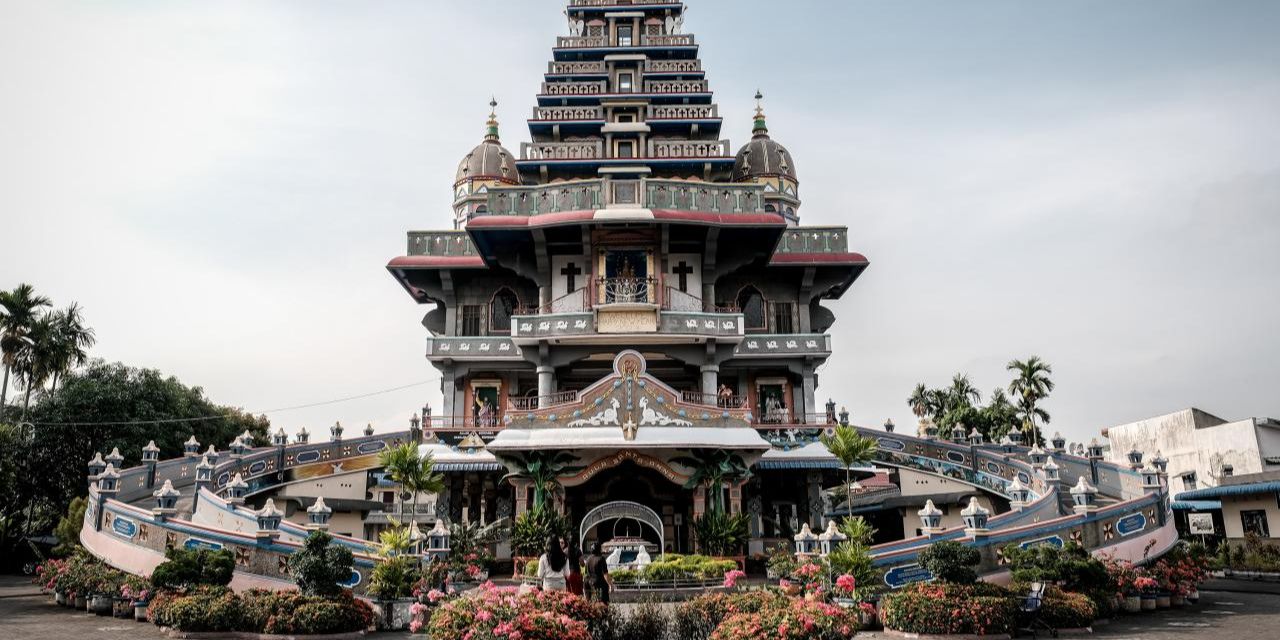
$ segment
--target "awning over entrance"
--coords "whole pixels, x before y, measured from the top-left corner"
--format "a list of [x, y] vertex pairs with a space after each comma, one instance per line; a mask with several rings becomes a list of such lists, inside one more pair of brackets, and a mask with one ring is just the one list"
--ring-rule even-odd
[[641, 427], [635, 430], [633, 439], [628, 439], [623, 429], [612, 427], [586, 427], [582, 428], [504, 429], [486, 448], [493, 452], [547, 449], [674, 449], [712, 448], [757, 451], [767, 451], [771, 446], [753, 428], [679, 427]]

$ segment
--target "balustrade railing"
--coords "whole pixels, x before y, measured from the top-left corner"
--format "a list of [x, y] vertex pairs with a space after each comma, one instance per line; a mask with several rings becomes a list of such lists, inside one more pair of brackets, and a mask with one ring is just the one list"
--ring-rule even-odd
[[509, 398], [509, 409], [515, 411], [528, 411], [575, 403], [579, 401], [579, 391], [573, 390], [542, 396]]
[[604, 61], [553, 61], [549, 63], [548, 72], [551, 74], [571, 74], [602, 73], [606, 72], [606, 67]]
[[531, 160], [599, 159], [603, 159], [604, 155], [603, 141], [555, 142], [522, 143], [522, 159]]
[[596, 210], [605, 206], [603, 187], [603, 181], [599, 180], [568, 182], [542, 186], [499, 188], [491, 189], [488, 195], [488, 213], [483, 215], [534, 215], [570, 211]]
[[649, 158], [721, 158], [730, 156], [730, 141], [726, 140], [716, 141], [661, 140], [649, 139], [648, 144]]
[[703, 302], [701, 298], [672, 286], [667, 286], [664, 290], [663, 303], [662, 308], [667, 311], [703, 312]]
[[449, 432], [491, 431], [501, 429], [505, 423], [505, 415], [503, 410], [495, 409], [485, 416], [434, 416], [423, 420], [422, 425], [423, 430], [431, 430]]
[[717, 105], [648, 105], [647, 110], [647, 120], [681, 120], [719, 118]]
[[644, 46], [662, 47], [665, 46], [693, 46], [696, 40], [692, 34], [673, 34], [651, 35], [646, 34], [642, 38], [642, 42]]
[[[717, 213], [758, 213], [764, 210], [764, 189], [763, 185], [652, 179], [637, 180], [610, 180], [611, 188], [605, 189], [605, 180], [584, 180], [533, 186], [493, 187], [488, 191], [487, 211], [471, 213], [472, 217], [512, 215], [528, 215], [601, 209], [611, 204], [680, 211], [699, 211]], [[432, 238], [423, 239], [443, 248], [443, 241], [455, 242], [451, 250], [472, 252], [461, 255], [474, 255], [474, 248], [466, 249], [470, 241], [463, 232], [453, 232], [457, 235], [446, 235], [440, 244]]]
[[645, 61], [645, 69], [646, 73], [687, 73], [700, 72], [702, 69], [700, 60], [655, 60], [651, 59]]
[[562, 36], [557, 38], [557, 48], [602, 48], [608, 46], [608, 38], [604, 36]]
[[554, 107], [538, 107], [534, 109], [533, 119], [543, 121], [566, 121], [589, 120], [604, 120], [604, 109], [598, 106], [556, 106]]
[[682, 401], [689, 404], [716, 407], [724, 409], [740, 409], [748, 407], [749, 401], [747, 397], [735, 394], [708, 394], [700, 392], [686, 391], [682, 393]]
[[788, 230], [784, 233], [776, 249], [777, 253], [848, 253], [848, 232], [846, 227], [805, 227]]
[[645, 82], [645, 88], [647, 93], [704, 93], [709, 91], [709, 83], [705, 80], [649, 80]]
[[652, 278], [622, 277], [602, 278], [597, 281], [603, 304], [653, 303], [653, 293], [656, 281]]
[[468, 234], [464, 231], [413, 231], [408, 233], [408, 250], [407, 255], [414, 256], [474, 256], [478, 255], [477, 251]]
[[646, 180], [645, 185], [645, 204], [648, 209], [660, 209], [702, 211], [722, 213], [762, 212], [763, 208], [764, 186], [758, 185], [722, 184], [663, 180]]
[[589, 311], [591, 307], [587, 288], [584, 287], [553, 300], [549, 303], [544, 305], [527, 305], [517, 308], [515, 316], [530, 316], [544, 314], [579, 313]]
[[835, 417], [824, 413], [804, 414], [793, 414], [786, 406], [777, 408], [767, 408], [752, 417], [752, 425], [761, 430], [795, 427], [820, 428], [832, 427], [839, 424]]
[[587, 95], [599, 95], [607, 92], [607, 81], [579, 81], [575, 82], [542, 82], [542, 95], [566, 96]]

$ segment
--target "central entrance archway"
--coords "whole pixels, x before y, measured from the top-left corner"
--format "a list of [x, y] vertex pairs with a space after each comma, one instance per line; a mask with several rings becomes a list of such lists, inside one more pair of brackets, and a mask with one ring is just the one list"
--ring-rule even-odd
[[579, 548], [585, 548], [587, 534], [598, 525], [606, 522], [620, 520], [632, 520], [651, 528], [659, 537], [659, 551], [665, 549], [665, 536], [662, 519], [655, 511], [648, 507], [638, 503], [626, 501], [616, 501], [601, 505], [588, 512], [581, 522], [580, 531]]

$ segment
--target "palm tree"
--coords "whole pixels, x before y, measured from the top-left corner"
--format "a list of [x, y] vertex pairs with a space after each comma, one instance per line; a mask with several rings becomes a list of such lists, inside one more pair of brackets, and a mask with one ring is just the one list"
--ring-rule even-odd
[[922, 383], [918, 383], [909, 397], [907, 402], [913, 413], [918, 418], [923, 418], [930, 410], [930, 405], [932, 404], [931, 391]]
[[843, 425], [835, 428], [833, 434], [829, 436], [824, 435], [821, 439], [822, 444], [840, 461], [846, 472], [847, 510], [852, 516], [853, 500], [853, 488], [851, 476], [852, 468], [870, 461], [874, 459], [879, 443], [874, 439], [860, 435], [853, 426]]
[[437, 494], [443, 491], [445, 487], [442, 475], [434, 472], [434, 459], [430, 454], [420, 455], [417, 446], [410, 443], [382, 451], [379, 455], [379, 463], [385, 470], [393, 481], [412, 494], [412, 513], [409, 526], [416, 526], [418, 501], [420, 493], [432, 493]]
[[22, 414], [24, 421], [28, 412], [32, 391], [43, 386], [52, 374], [55, 363], [58, 340], [58, 326], [55, 314], [44, 313], [31, 325], [27, 334], [28, 346], [20, 352], [16, 366], [22, 386], [25, 390]]
[[747, 480], [752, 474], [749, 467], [739, 455], [720, 449], [698, 449], [690, 452], [690, 455], [673, 458], [670, 462], [691, 468], [694, 472], [685, 484], [685, 489], [693, 489], [704, 483], [711, 492], [711, 509], [717, 513], [724, 512], [723, 493], [724, 482]]
[[1021, 428], [1032, 432], [1034, 442], [1038, 447], [1038, 434], [1036, 424], [1037, 417], [1045, 424], [1050, 423], [1050, 415], [1037, 405], [1054, 390], [1054, 384], [1050, 377], [1052, 370], [1050, 365], [1037, 356], [1033, 356], [1025, 361], [1014, 360], [1008, 363], [1007, 370], [1015, 373], [1015, 378], [1008, 386], [1009, 393], [1017, 399], [1016, 404], [1023, 423]]
[[972, 407], [976, 403], [981, 402], [981, 393], [971, 382], [968, 376], [964, 374], [956, 374], [953, 378], [951, 386], [947, 391], [949, 403], [948, 410]]
[[88, 351], [96, 342], [96, 337], [93, 329], [85, 325], [79, 305], [74, 302], [65, 309], [53, 315], [56, 327], [54, 344], [50, 350], [52, 357], [51, 368], [52, 382], [51, 391], [56, 392], [60, 378], [75, 368], [82, 366], [88, 361]]
[[540, 509], [545, 505], [547, 493], [556, 491], [560, 488], [559, 476], [580, 471], [583, 467], [570, 465], [579, 459], [572, 454], [561, 451], [535, 451], [519, 457], [504, 458], [503, 461], [510, 472], [502, 479], [522, 478], [529, 480], [534, 488], [533, 509]]
[[32, 286], [28, 284], [21, 284], [11, 291], [0, 291], [0, 347], [4, 368], [3, 384], [0, 388], [0, 415], [6, 405], [10, 374], [22, 352], [26, 351], [31, 343], [27, 336], [41, 308], [51, 306], [51, 301], [46, 297], [36, 295]]

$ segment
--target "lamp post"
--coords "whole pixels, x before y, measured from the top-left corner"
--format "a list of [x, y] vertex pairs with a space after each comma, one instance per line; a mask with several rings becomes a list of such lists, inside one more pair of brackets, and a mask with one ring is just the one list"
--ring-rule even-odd
[[884, 426], [884, 430], [888, 433], [893, 433], [896, 425], [893, 420], [890, 418], [885, 420]]

